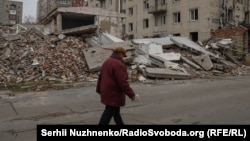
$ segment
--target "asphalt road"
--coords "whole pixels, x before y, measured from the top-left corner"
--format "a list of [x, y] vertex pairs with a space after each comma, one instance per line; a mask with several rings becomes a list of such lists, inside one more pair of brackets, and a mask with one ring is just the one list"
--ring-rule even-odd
[[[127, 98], [126, 106], [121, 108], [121, 113], [125, 123], [129, 125], [180, 125], [185, 124], [189, 125], [216, 124], [232, 124], [237, 125], [241, 124], [245, 125], [250, 123], [250, 77], [248, 76], [240, 77], [232, 77], [223, 79], [211, 80], [197, 80], [158, 82], [147, 84], [131, 84], [136, 93], [140, 94], [140, 101], [136, 102], [132, 102]], [[0, 141], [36, 141], [36, 126], [39, 124], [68, 124], [91, 125], [96, 125], [104, 108], [100, 101], [99, 95], [95, 93], [95, 82], [83, 87], [64, 90], [54, 90], [39, 92], [35, 92], [19, 93], [14, 96], [7, 96], [4, 91], [0, 96]], [[111, 124], [115, 124], [112, 120]]]

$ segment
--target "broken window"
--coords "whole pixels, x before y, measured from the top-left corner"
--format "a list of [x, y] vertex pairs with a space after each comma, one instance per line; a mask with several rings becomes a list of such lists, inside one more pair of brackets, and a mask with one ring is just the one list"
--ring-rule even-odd
[[16, 15], [11, 15], [10, 13], [9, 18], [9, 20], [16, 20]]
[[143, 27], [144, 29], [149, 27], [149, 19], [144, 19], [143, 22]]
[[227, 15], [227, 21], [232, 22], [233, 20], [233, 10], [231, 9], [229, 9]]
[[249, 12], [245, 12], [245, 22], [249, 23], [250, 19], [249, 21]]
[[121, 13], [126, 14], [126, 10], [124, 9], [125, 10], [121, 10]]
[[190, 32], [190, 39], [195, 42], [199, 41], [198, 40], [198, 32]]
[[106, 8], [105, 3], [105, 1], [100, 1], [100, 7], [105, 9]]
[[134, 35], [129, 35], [128, 38], [131, 39], [129, 40], [134, 39]]
[[179, 33], [175, 33], [177, 34], [173, 34], [173, 36], [180, 37], [182, 35]]
[[190, 12], [190, 21], [194, 21], [198, 20], [198, 9], [197, 8], [195, 9], [191, 9]]
[[143, 4], [143, 9], [146, 10], [149, 8], [149, 4], [148, 1], [144, 1]]
[[133, 14], [133, 8], [129, 8], [129, 15], [132, 16]]
[[125, 33], [126, 31], [126, 25], [124, 23], [122, 26], [122, 32]]
[[164, 25], [166, 24], [166, 17], [167, 16], [163, 15], [161, 17], [161, 24]]
[[174, 23], [180, 23], [181, 21], [180, 15], [181, 16], [180, 12], [175, 12], [177, 13], [173, 13]]
[[158, 25], [158, 16], [155, 16], [155, 27], [159, 26]]
[[10, 10], [16, 10], [16, 5], [12, 4], [10, 6]]
[[129, 23], [129, 32], [132, 32], [133, 30], [133, 23]]

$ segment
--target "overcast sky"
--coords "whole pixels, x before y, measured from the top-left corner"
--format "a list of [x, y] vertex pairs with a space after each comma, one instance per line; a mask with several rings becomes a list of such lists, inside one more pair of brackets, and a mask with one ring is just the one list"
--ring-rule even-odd
[[23, 17], [31, 15], [32, 17], [36, 18], [37, 14], [36, 16], [37, 12], [37, 1], [39, 0], [9, 0], [12, 1], [18, 1], [23, 2]]

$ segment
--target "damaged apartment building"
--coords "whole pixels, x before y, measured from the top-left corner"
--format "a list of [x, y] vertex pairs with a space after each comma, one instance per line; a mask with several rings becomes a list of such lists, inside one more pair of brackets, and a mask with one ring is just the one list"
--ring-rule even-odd
[[211, 30], [222, 28], [229, 26], [238, 26], [242, 23], [250, 24], [250, 16], [249, 12], [250, 8], [250, 4], [249, 0], [187, 0], [119, 0], [38, 0], [38, 6], [39, 10], [38, 18], [40, 22], [47, 25], [48, 32], [58, 32], [69, 28], [81, 26], [92, 25], [99, 26], [102, 30], [107, 31], [113, 35], [127, 39], [131, 39], [153, 37], [157, 37], [172, 34], [170, 35], [188, 37], [194, 41], [203, 41], [209, 39], [211, 36]]
[[249, 0], [168, 0], [38, 0], [38, 20], [45, 25], [45, 29], [46, 33], [65, 34], [80, 34], [90, 32], [101, 31], [125, 40], [138, 39], [143, 38], [162, 37], [169, 35], [187, 37], [196, 42], [205, 42], [212, 38], [217, 39], [232, 39], [234, 43], [233, 48], [237, 53], [238, 58], [242, 58], [249, 52], [249, 48], [250, 8], [250, 4]]
[[211, 30], [221, 28], [232, 25], [233, 26], [237, 26], [243, 22], [249, 23], [249, 13], [250, 7], [249, 0], [145, 0], [135, 1], [121, 0], [121, 12], [126, 14], [127, 18], [123, 22], [123, 28], [125, 35], [130, 39], [135, 38], [160, 36], [164, 35], [169, 34], [177, 36], [189, 37], [194, 41], [203, 41], [209, 39], [211, 36]]
[[[121, 10], [117, 12], [124, 13], [127, 17], [122, 19], [122, 39], [135, 39], [157, 37], [163, 37], [167, 35], [186, 37], [190, 38], [192, 41], [197, 42], [199, 41], [204, 42], [212, 38], [215, 39], [232, 39], [234, 43], [232, 48], [237, 52], [236, 55], [240, 58], [244, 57], [249, 52], [250, 10], [250, 0], [119, 0], [117, 5], [120, 7], [112, 10]], [[100, 0], [102, 8], [106, 8], [113, 0]]]
[[18, 24], [22, 23], [23, 9], [23, 3], [21, 2], [6, 0], [1, 0], [0, 3], [0, 25], [11, 25]]
[[97, 30], [100, 31], [111, 34], [117, 37], [121, 37], [122, 33], [122, 19], [126, 16], [118, 12], [118, 10], [113, 11], [112, 9], [116, 9], [111, 6], [108, 7], [111, 9], [107, 9], [102, 6], [102, 9], [101, 6], [102, 2], [98, 1], [91, 1], [91, 3], [86, 0], [38, 0], [38, 20], [41, 24], [45, 25], [45, 32], [49, 34], [53, 33], [55, 34], [59, 34], [74, 35], [86, 33], [91, 33]]

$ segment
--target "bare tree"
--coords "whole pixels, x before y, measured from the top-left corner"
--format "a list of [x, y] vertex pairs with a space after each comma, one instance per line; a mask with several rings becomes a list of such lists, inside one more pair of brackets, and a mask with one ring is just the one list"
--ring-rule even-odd
[[36, 17], [34, 17], [30, 15], [26, 16], [25, 15], [23, 22], [23, 24], [36, 24], [37, 22], [35, 18]]

